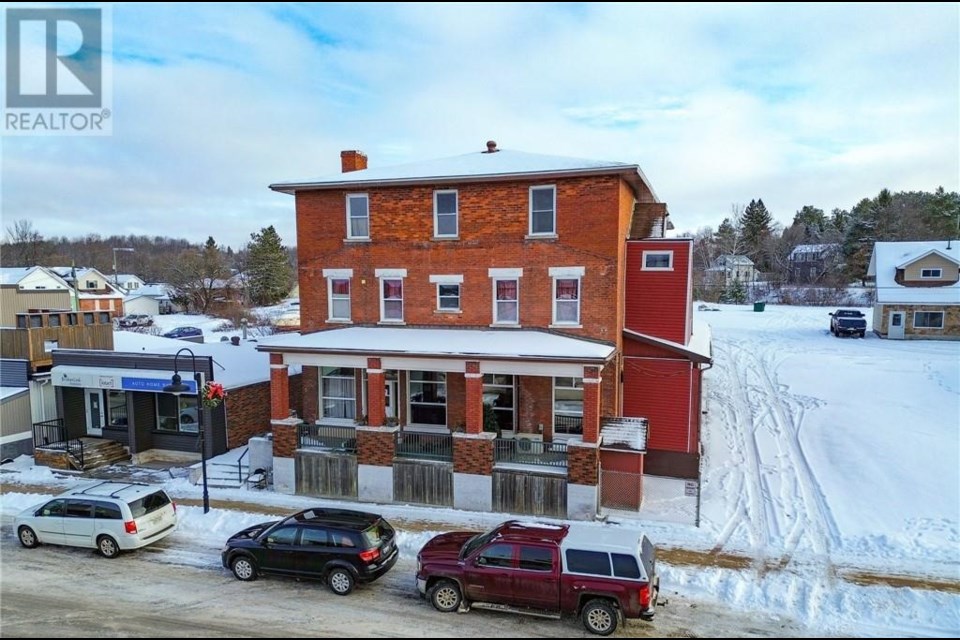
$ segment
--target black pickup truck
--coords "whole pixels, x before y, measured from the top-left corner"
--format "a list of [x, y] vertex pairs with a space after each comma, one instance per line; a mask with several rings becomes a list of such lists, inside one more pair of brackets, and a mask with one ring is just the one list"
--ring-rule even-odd
[[866, 328], [866, 321], [862, 312], [857, 310], [846, 310], [842, 309], [828, 314], [831, 316], [830, 329], [832, 334], [837, 337], [851, 335], [857, 335], [861, 338], [865, 338]]

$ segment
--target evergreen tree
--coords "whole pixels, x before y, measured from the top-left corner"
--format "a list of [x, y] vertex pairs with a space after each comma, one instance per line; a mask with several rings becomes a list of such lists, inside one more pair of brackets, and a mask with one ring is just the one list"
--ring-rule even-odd
[[744, 304], [747, 299], [747, 292], [745, 287], [738, 277], [731, 281], [725, 293], [725, 300], [728, 302], [738, 304]]
[[805, 241], [816, 241], [822, 236], [827, 227], [827, 220], [823, 210], [809, 205], [806, 205], [796, 213], [793, 222], [793, 226], [802, 226], [803, 232], [803, 237]]
[[260, 306], [276, 304], [289, 293], [293, 279], [291, 267], [288, 260], [287, 253], [273, 225], [251, 235], [252, 241], [248, 244], [247, 273], [251, 303]]
[[746, 207], [739, 221], [747, 254], [761, 271], [767, 271], [770, 267], [765, 248], [772, 231], [771, 226], [773, 221], [772, 216], [766, 208], [761, 198], [757, 200], [751, 200], [750, 204]]

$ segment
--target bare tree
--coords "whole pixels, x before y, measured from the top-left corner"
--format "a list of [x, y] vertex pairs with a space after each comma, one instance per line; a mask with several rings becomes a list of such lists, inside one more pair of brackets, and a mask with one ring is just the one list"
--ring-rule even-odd
[[49, 246], [40, 233], [35, 229], [31, 221], [25, 219], [15, 220], [13, 225], [6, 229], [7, 239], [3, 252], [3, 265], [8, 266], [23, 266], [27, 267], [44, 264], [50, 252]]

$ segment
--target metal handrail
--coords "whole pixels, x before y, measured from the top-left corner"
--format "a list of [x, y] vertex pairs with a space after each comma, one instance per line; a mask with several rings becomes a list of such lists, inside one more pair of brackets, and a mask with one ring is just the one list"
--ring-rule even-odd
[[309, 447], [348, 453], [356, 453], [357, 447], [356, 427], [352, 426], [343, 426], [312, 424], [304, 422], [299, 425], [297, 430], [298, 438], [298, 448]]
[[237, 460], [238, 474], [238, 483], [242, 485], [244, 481], [242, 469], [242, 461], [249, 453], [249, 446], [241, 455]]
[[395, 456], [405, 458], [449, 461], [453, 461], [453, 439], [452, 434], [411, 432], [401, 431], [396, 434]]
[[546, 442], [522, 438], [499, 438], [494, 440], [494, 462], [566, 468], [568, 460], [567, 444], [562, 442]]
[[559, 433], [563, 434], [576, 435], [582, 434], [582, 427], [583, 419], [582, 415], [571, 415], [555, 414], [554, 419], [554, 433]]

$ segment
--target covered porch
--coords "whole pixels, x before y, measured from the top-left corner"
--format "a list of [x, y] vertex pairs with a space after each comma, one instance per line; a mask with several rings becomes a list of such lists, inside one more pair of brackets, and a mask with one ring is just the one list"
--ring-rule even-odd
[[[497, 469], [523, 475], [539, 473], [561, 478], [563, 482], [596, 487], [598, 432], [604, 399], [601, 371], [614, 363], [615, 346], [537, 330], [476, 330], [385, 327], [352, 327], [301, 335], [282, 335], [262, 343], [258, 349], [271, 353], [271, 391], [275, 454], [283, 458], [283, 428], [296, 432], [287, 438], [292, 451], [312, 449], [356, 454], [359, 467], [398, 467], [413, 459], [451, 464], [454, 489], [468, 476], [490, 478]], [[286, 367], [303, 366], [303, 415], [291, 417], [286, 385]], [[608, 398], [608, 413], [616, 412]]]

